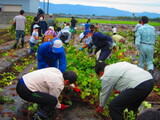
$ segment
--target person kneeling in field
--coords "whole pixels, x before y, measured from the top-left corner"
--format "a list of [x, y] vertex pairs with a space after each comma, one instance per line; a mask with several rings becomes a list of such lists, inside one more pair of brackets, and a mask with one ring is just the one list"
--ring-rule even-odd
[[154, 84], [152, 75], [148, 72], [142, 69], [137, 66], [127, 62], [120, 62], [113, 64], [107, 66], [106, 63], [102, 62], [97, 62], [96, 66], [95, 67], [95, 71], [99, 77], [102, 77], [100, 79], [102, 83], [102, 87], [100, 97], [100, 103], [98, 109], [97, 107], [97, 112], [100, 113], [102, 113], [105, 107], [110, 95], [113, 89], [114, 90], [118, 91], [121, 93], [113, 99], [109, 104], [109, 113], [112, 119], [113, 120], [123, 120], [123, 112], [127, 107], [129, 111], [130, 110], [134, 111], [136, 113], [138, 112], [138, 108], [144, 100], [150, 93], [153, 89]]
[[76, 73], [72, 71], [68, 71], [61, 73], [62, 72], [58, 69], [53, 67], [49, 67], [51, 68], [46, 68], [34, 71], [24, 75], [22, 77], [17, 84], [16, 89], [17, 92], [21, 98], [29, 102], [37, 103], [38, 105], [38, 110], [36, 114], [36, 116], [34, 120], [39, 120], [39, 118], [42, 120], [48, 120], [49, 118], [53, 118], [52, 114], [55, 110], [57, 108], [61, 110], [65, 110], [67, 107], [66, 105], [62, 104], [58, 101], [58, 98], [64, 88], [64, 86], [66, 86], [76, 82], [77, 78], [77, 74]]

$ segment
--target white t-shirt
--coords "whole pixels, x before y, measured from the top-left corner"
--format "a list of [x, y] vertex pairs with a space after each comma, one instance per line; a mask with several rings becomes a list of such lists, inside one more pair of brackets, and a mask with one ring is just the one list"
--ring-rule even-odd
[[36, 40], [34, 37], [34, 36], [38, 37], [39, 35], [38, 36], [38, 31], [33, 30], [32, 35], [30, 39], [30, 42], [34, 43], [38, 43], [39, 41], [40, 40]]

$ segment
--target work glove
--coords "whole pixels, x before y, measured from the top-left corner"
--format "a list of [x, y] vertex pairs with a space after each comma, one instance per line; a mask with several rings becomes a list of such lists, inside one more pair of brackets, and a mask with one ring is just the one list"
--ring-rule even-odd
[[114, 93], [116, 94], [120, 94], [120, 91], [113, 90]]
[[82, 51], [84, 49], [81, 47], [80, 46], [79, 51]]
[[74, 87], [73, 89], [79, 96], [81, 94], [81, 90], [76, 87]]
[[98, 113], [102, 113], [103, 111], [103, 107], [98, 106], [97, 110], [95, 111]]
[[61, 103], [61, 108], [59, 109], [64, 110], [68, 107], [66, 105], [62, 104]]

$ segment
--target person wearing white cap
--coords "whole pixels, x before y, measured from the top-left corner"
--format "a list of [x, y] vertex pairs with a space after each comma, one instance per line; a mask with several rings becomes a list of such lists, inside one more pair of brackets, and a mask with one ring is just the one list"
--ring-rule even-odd
[[64, 44], [68, 45], [71, 38], [70, 25], [68, 22], [65, 27], [59, 32], [58, 33], [57, 37], [61, 39]]
[[40, 45], [38, 49], [38, 53], [37, 57], [38, 63], [38, 69], [40, 69], [50, 67], [55, 67], [59, 69], [60, 69], [61, 73], [62, 72], [66, 71], [66, 63], [67, 65], [66, 59], [66, 55], [62, 42], [59, 38], [55, 38], [51, 41], [53, 42], [45, 42]]
[[33, 48], [36, 44], [37, 43], [39, 42], [39, 36], [38, 29], [40, 26], [39, 27], [36, 23], [33, 27], [33, 31], [30, 39], [30, 54], [34, 54], [35, 50]]

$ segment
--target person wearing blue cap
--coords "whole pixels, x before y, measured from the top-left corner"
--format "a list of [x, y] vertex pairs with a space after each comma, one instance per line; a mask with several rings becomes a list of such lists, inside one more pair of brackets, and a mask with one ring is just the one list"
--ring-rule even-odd
[[37, 57], [38, 63], [38, 69], [40, 69], [50, 67], [55, 67], [59, 69], [60, 69], [61, 73], [62, 72], [66, 71], [66, 63], [67, 65], [66, 59], [66, 55], [62, 42], [59, 38], [55, 38], [51, 41], [53, 42], [45, 42], [40, 45], [38, 49], [38, 53]]
[[100, 52], [100, 54], [97, 59], [99, 61], [105, 61], [106, 59], [110, 54], [112, 50], [113, 42], [112, 38], [110, 36], [102, 34], [101, 32], [94, 32], [92, 36], [92, 41], [93, 45], [97, 46], [96, 47], [96, 50], [94, 52], [95, 55], [99, 50]]
[[147, 66], [147, 70], [153, 75], [154, 69], [153, 59], [154, 53], [154, 48], [155, 42], [157, 38], [156, 30], [155, 27], [152, 26], [148, 24], [149, 19], [147, 18], [149, 17], [143, 16], [142, 15], [141, 20], [142, 26], [140, 27], [136, 33], [136, 38], [135, 43], [137, 50], [139, 53], [139, 62], [138, 66], [142, 68], [143, 70], [144, 68], [145, 62]]
[[83, 39], [85, 41], [85, 45], [79, 48], [80, 51], [84, 50], [83, 49], [88, 47], [88, 53], [91, 54], [92, 52], [92, 46], [93, 48], [92, 40], [92, 36], [94, 31], [96, 31], [95, 28], [95, 26], [94, 25], [90, 25], [90, 30], [86, 30], [82, 33], [81, 33], [79, 37], [81, 38], [80, 43], [82, 43]]
[[86, 30], [85, 32], [81, 33], [79, 37], [81, 38], [80, 43], [82, 43], [83, 39], [85, 41], [85, 45], [79, 48], [80, 51], [83, 50], [83, 49], [88, 47], [88, 49], [91, 49], [92, 46], [91, 43], [92, 38], [91, 40], [92, 37], [92, 33], [93, 34], [91, 30]]

